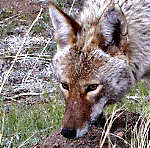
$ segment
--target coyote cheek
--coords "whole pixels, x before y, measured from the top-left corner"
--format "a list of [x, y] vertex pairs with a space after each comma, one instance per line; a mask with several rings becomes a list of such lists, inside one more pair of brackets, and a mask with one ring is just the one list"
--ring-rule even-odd
[[87, 101], [85, 98], [86, 97], [79, 97], [75, 98], [66, 98], [66, 106], [64, 116], [63, 123], [63, 127], [61, 133], [64, 137], [72, 139], [73, 138], [77, 138], [82, 136], [87, 132], [89, 124], [90, 116], [92, 109], [92, 103]]

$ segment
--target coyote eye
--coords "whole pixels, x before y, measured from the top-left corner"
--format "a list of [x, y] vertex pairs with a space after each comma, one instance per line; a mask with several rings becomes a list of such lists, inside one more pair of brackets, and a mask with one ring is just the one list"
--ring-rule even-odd
[[86, 90], [87, 93], [91, 91], [93, 91], [97, 89], [98, 85], [99, 84], [91, 84], [93, 85], [89, 85]]
[[69, 87], [68, 84], [64, 83], [61, 83], [61, 84], [63, 88], [64, 89], [69, 91]]

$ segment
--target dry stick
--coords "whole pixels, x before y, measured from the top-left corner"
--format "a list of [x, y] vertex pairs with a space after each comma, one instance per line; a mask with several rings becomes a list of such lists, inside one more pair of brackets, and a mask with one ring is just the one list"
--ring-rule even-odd
[[28, 138], [17, 147], [20, 148], [24, 146], [27, 142], [29, 142], [30, 139], [35, 136], [38, 132], [37, 131], [34, 133]]
[[17, 60], [18, 57], [23, 47], [25, 42], [26, 42], [28, 36], [31, 30], [34, 25], [38, 20], [42, 12], [43, 8], [41, 7], [40, 11], [36, 18], [33, 22], [30, 27], [27, 31], [25, 35], [21, 45], [20, 48], [19, 48], [14, 60], [13, 61], [11, 65], [4, 78], [0, 88], [0, 95], [2, 92], [2, 88], [3, 90], [4, 85], [10, 74], [10, 72], [11, 72], [14, 65]]
[[113, 119], [113, 117], [112, 117], [109, 124], [108, 125], [108, 126], [103, 139], [101, 143], [100, 144], [100, 148], [102, 148], [106, 139], [106, 138], [109, 133], [110, 129], [112, 125]]
[[8, 148], [11, 148], [12, 147], [11, 143], [12, 144], [14, 137], [11, 137]]
[[71, 14], [73, 6], [74, 6], [75, 0], [73, 0], [73, 2], [69, 11], [69, 16]]
[[25, 80], [25, 78], [21, 81], [25, 82], [29, 77], [33, 71], [34, 70], [36, 69], [36, 66], [38, 62], [40, 57], [44, 55], [41, 54], [43, 54], [49, 44], [52, 39], [53, 38], [50, 38], [47, 43], [45, 47], [43, 49], [40, 55], [36, 58], [36, 62], [33, 67], [31, 72], [28, 72]]
[[[27, 56], [29, 58], [35, 58], [36, 57], [43, 58], [47, 59], [45, 58], [51, 58], [51, 55], [42, 55], [28, 54], [21, 54], [18, 56], [20, 59]], [[8, 55], [4, 57], [6, 59], [13, 58], [14, 60], [15, 56]]]
[[119, 139], [123, 141], [124, 141], [124, 143], [129, 145], [130, 146], [132, 145], [123, 138], [115, 134], [111, 133], [109, 134], [111, 135], [118, 138]]
[[3, 113], [2, 124], [0, 136], [0, 142], [1, 144], [2, 140], [4, 130], [5, 118], [5, 109]]
[[[107, 128], [105, 132], [103, 131], [102, 137], [101, 136], [100, 144], [99, 148], [102, 148], [106, 139], [106, 138], [109, 133], [110, 129], [112, 125], [113, 119], [115, 115], [116, 111], [115, 112], [113, 108], [113, 112], [110, 120]], [[103, 139], [101, 138], [103, 137]], [[104, 134], [106, 135], [103, 135]]]
[[22, 13], [23, 12], [20, 12], [8, 18], [4, 19], [3, 23], [4, 22], [7, 21], [11, 19], [11, 20], [16, 17], [20, 16]]
[[[9, 97], [5, 97], [6, 99], [10, 99], [14, 101], [14, 99], [19, 98], [17, 97], [26, 96], [39, 96], [43, 94], [44, 93], [36, 93], [29, 92], [25, 93], [20, 93], [20, 94]], [[17, 100], [15, 100], [15, 101], [16, 101]]]

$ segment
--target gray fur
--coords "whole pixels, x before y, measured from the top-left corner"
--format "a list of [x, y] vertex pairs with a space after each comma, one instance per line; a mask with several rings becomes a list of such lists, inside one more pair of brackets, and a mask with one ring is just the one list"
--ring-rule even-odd
[[[72, 88], [72, 95], [74, 100], [76, 96], [80, 91], [80, 86], [78, 81], [93, 79], [97, 80], [97, 83], [102, 84], [103, 86], [102, 90], [96, 95], [98, 98], [93, 106], [91, 115], [89, 120], [94, 121], [100, 115], [102, 111], [104, 106], [110, 101], [114, 102], [118, 101], [126, 95], [128, 94], [132, 87], [136, 85], [136, 83], [142, 79], [147, 79], [150, 88], [150, 0], [135, 0], [137, 1], [129, 0], [89, 0], [85, 2], [83, 10], [80, 15], [77, 21], [81, 26], [81, 31], [76, 34], [76, 42], [73, 44], [62, 48], [58, 45], [58, 50], [54, 58], [54, 65], [56, 72], [57, 77], [60, 82], [64, 81], [68, 83], [69, 78], [74, 87], [78, 86], [78, 88]], [[95, 35], [100, 37], [100, 39], [105, 39], [96, 46], [92, 46], [92, 42]], [[72, 30], [72, 26], [64, 23], [63, 22], [65, 35], [65, 36], [69, 34], [69, 30]], [[127, 53], [121, 51], [122, 47], [121, 43], [124, 39], [127, 45]], [[57, 26], [57, 22], [55, 22], [57, 15], [52, 13], [52, 20], [54, 25]], [[59, 28], [55, 27], [57, 33], [59, 36]], [[115, 50], [112, 54], [110, 50]], [[61, 20], [64, 20], [63, 15]], [[60, 16], [59, 14], [58, 20]]]
[[[128, 34], [128, 40], [130, 47], [132, 51], [131, 60], [129, 61], [129, 65], [132, 69], [137, 75], [137, 80], [139, 80], [150, 71], [150, 1], [148, 0], [135, 0], [137, 1], [129, 0], [88, 0], [85, 5], [84, 11], [81, 14], [80, 20], [83, 24], [87, 22], [95, 22], [98, 18], [102, 16], [106, 7], [112, 3], [114, 3], [118, 5], [121, 9], [124, 14], [125, 17], [127, 22]], [[108, 28], [108, 24], [107, 23], [104, 29], [105, 34], [109, 34], [110, 30], [110, 28]], [[135, 63], [139, 66], [139, 69], [136, 68]], [[107, 39], [111, 41], [112, 36], [110, 34], [110, 39]]]

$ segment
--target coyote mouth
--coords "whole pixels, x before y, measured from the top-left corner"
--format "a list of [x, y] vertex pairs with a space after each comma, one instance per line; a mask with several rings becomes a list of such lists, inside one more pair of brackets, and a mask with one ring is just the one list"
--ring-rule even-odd
[[74, 130], [76, 129], [64, 128], [61, 130], [61, 136], [62, 134], [65, 138], [72, 139], [77, 139], [84, 136], [88, 131], [88, 129], [90, 125], [91, 124], [87, 124], [87, 125], [80, 129]]
[[77, 129], [76, 139], [77, 138], [83, 137], [88, 131], [88, 127], [89, 129], [90, 124], [88, 124], [81, 129]]

